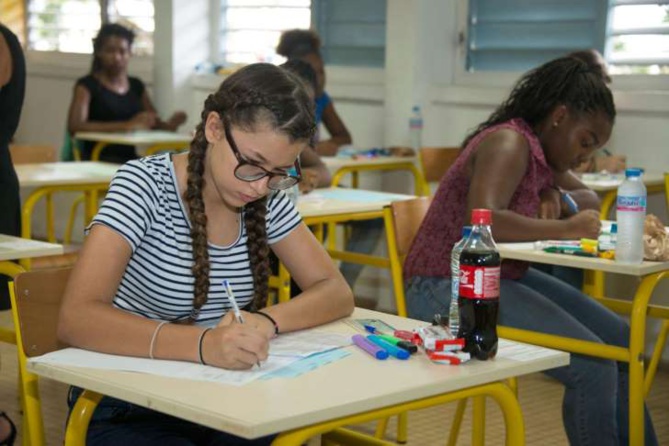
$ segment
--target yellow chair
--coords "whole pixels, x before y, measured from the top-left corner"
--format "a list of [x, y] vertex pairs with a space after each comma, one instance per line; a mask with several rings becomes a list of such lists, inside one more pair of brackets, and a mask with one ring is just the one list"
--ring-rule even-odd
[[[16, 276], [10, 286], [10, 292], [13, 319], [16, 330], [17, 347], [19, 358], [20, 391], [23, 403], [24, 422], [23, 427], [23, 445], [45, 445], [45, 438], [37, 376], [27, 371], [27, 358], [42, 355], [65, 347], [57, 338], [56, 332], [61, 301], [71, 270], [69, 268], [25, 272]], [[77, 402], [68, 422], [68, 431], [66, 435], [65, 444], [85, 445], [86, 430], [94, 409], [102, 396], [93, 392], [85, 391]]]
[[423, 183], [422, 190], [424, 196], [431, 196], [430, 183], [439, 182], [443, 176], [455, 161], [461, 151], [460, 147], [424, 147], [419, 150], [419, 155], [423, 176]]

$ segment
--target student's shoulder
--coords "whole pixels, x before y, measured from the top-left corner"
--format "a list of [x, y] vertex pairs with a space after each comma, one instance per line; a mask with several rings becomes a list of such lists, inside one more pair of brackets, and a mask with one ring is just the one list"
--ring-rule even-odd
[[500, 126], [487, 134], [479, 141], [477, 151], [478, 153], [493, 152], [498, 156], [517, 156], [528, 155], [530, 151], [530, 144], [525, 135], [511, 126]]
[[88, 74], [88, 75], [81, 77], [76, 81], [75, 86], [82, 86], [90, 92], [92, 92], [99, 88], [99, 83], [92, 74]]
[[172, 177], [172, 170], [170, 166], [169, 154], [160, 154], [130, 161], [121, 166], [117, 172], [115, 178], [128, 180], [132, 182], [132, 187], [143, 189], [149, 188], [155, 191], [159, 191], [164, 192], [166, 186]]
[[143, 81], [139, 78], [131, 76], [128, 77], [131, 90], [141, 93], [145, 90], [145, 85]]

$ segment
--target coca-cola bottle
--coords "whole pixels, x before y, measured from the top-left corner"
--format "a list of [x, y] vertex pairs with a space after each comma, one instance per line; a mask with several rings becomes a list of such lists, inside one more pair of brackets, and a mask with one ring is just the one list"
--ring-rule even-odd
[[458, 336], [465, 339], [465, 351], [480, 360], [492, 359], [496, 355], [498, 344], [496, 328], [498, 316], [500, 280], [500, 268], [501, 260], [491, 233], [490, 227], [492, 218], [491, 211], [487, 209], [473, 209], [472, 214], [472, 227], [471, 234], [460, 255], [459, 297], [460, 325]]

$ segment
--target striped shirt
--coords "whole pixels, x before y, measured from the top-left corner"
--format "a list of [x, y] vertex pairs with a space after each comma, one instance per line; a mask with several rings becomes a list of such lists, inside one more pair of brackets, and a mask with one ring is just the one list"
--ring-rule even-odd
[[[150, 319], [172, 320], [189, 316], [193, 307], [194, 279], [191, 270], [193, 263], [189, 220], [186, 208], [179, 195], [174, 166], [168, 153], [129, 162], [120, 168], [112, 181], [105, 199], [91, 225], [101, 224], [110, 228], [122, 236], [132, 248], [132, 254], [113, 301], [115, 307]], [[240, 308], [249, 304], [253, 296], [253, 280], [249, 262], [246, 231], [242, 223], [236, 241], [228, 246], [219, 246], [209, 243], [210, 270], [210, 288], [207, 302], [202, 308], [196, 323], [212, 325], [232, 307], [222, 284], [223, 279], [229, 279]], [[266, 224], [269, 244], [276, 243], [288, 235], [301, 221], [300, 215], [282, 191], [269, 196]]]

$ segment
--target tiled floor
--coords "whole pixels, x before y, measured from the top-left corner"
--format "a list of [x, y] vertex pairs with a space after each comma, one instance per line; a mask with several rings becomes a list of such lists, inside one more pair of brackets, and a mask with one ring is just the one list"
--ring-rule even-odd
[[[568, 444], [562, 427], [561, 412], [562, 387], [554, 381], [538, 374], [520, 378], [519, 383], [521, 404], [525, 418], [527, 444], [546, 446]], [[444, 446], [456, 404], [409, 413], [409, 446]], [[61, 445], [63, 441], [63, 430], [66, 411], [66, 386], [46, 380], [42, 380], [41, 391], [48, 445]], [[16, 389], [17, 365], [14, 347], [0, 343], [1, 372], [0, 377], [0, 410], [6, 410], [15, 422], [20, 423], [21, 417], [18, 410], [18, 402]], [[658, 374], [648, 401], [661, 444], [669, 444], [669, 372], [663, 371]], [[501, 415], [493, 403], [488, 403], [486, 438], [486, 445], [504, 445], [504, 430]], [[459, 444], [470, 444], [470, 434], [469, 413], [467, 413], [459, 439]], [[394, 435], [394, 420], [388, 430], [390, 436]], [[365, 430], [374, 429], [370, 424], [359, 428]]]

